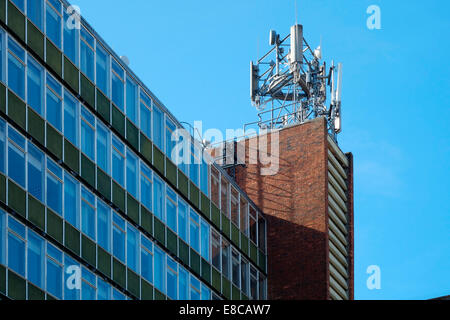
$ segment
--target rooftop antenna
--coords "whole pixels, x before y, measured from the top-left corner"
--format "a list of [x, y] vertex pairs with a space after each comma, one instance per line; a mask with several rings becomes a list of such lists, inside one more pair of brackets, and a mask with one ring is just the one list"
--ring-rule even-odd
[[[250, 88], [252, 104], [257, 108], [259, 121], [247, 124], [244, 128], [254, 125], [271, 130], [282, 128], [293, 124], [302, 123], [318, 117], [323, 117], [327, 120], [328, 131], [331, 137], [336, 141], [337, 135], [341, 130], [342, 67], [340, 63], [336, 66], [333, 60], [327, 75], [326, 63], [322, 61], [322, 36], [319, 45], [314, 51], [304, 37], [304, 27], [300, 24], [296, 23], [291, 29], [287, 36], [283, 37], [274, 30], [270, 31], [269, 38], [270, 50], [255, 62], [251, 62]], [[295, 0], [295, 10], [297, 21], [297, 0]], [[331, 88], [329, 97], [327, 87]]]

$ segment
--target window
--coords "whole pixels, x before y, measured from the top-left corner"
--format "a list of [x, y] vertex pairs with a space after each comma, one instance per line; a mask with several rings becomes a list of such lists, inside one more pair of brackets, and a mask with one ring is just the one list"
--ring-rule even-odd
[[248, 235], [248, 204], [247, 200], [243, 197], [241, 197], [240, 200], [240, 230], [245, 234], [243, 235]]
[[5, 160], [6, 151], [5, 153], [6, 141], [6, 129], [5, 122], [0, 119], [0, 172], [6, 173], [5, 172], [5, 164], [6, 158]]
[[117, 107], [123, 112], [124, 112], [124, 71], [115, 60], [112, 60], [112, 100]]
[[47, 281], [47, 291], [55, 297], [62, 300], [62, 282], [63, 276], [62, 253], [57, 249], [53, 246], [47, 242], [47, 273], [46, 277]]
[[195, 278], [194, 276], [190, 275], [190, 300], [200, 300], [200, 281]]
[[178, 266], [176, 262], [169, 257], [167, 257], [167, 294], [170, 299], [175, 300], [177, 299], [177, 294], [178, 274]]
[[220, 207], [220, 193], [219, 189], [220, 179], [219, 172], [215, 167], [211, 166], [211, 199], [214, 204], [218, 207]]
[[63, 186], [62, 175], [63, 173], [61, 168], [56, 165], [53, 161], [47, 158], [47, 203], [48, 207], [58, 214], [62, 216], [62, 190]]
[[96, 220], [96, 197], [89, 191], [83, 187], [81, 194], [81, 208], [82, 212], [81, 216], [82, 220], [82, 230], [86, 235], [95, 240], [96, 226], [95, 224]]
[[244, 293], [244, 294], [248, 295], [248, 286], [249, 272], [249, 268], [248, 270], [249, 265], [248, 261], [241, 257], [241, 289]]
[[69, 92], [65, 90], [64, 95], [64, 135], [74, 146], [78, 147], [78, 118], [79, 120], [78, 111], [78, 107], [77, 102], [73, 96]]
[[96, 283], [96, 276], [85, 268], [83, 268], [82, 271], [82, 300], [96, 300], [96, 290], [97, 292]]
[[163, 145], [164, 147], [163, 134], [163, 123], [164, 115], [163, 113], [158, 107], [154, 106], [153, 111], [153, 140], [157, 147], [158, 146], [160, 150], [164, 150]]
[[229, 218], [230, 217], [229, 213], [228, 200], [229, 202], [228, 194], [229, 196], [228, 188], [229, 184], [228, 183], [224, 177], [222, 177], [221, 188], [221, 209], [224, 214]]
[[187, 212], [188, 208], [186, 203], [179, 199], [178, 206], [178, 235], [186, 242], [188, 241], [187, 237], [188, 233], [187, 226]]
[[140, 99], [140, 128], [141, 130], [147, 137], [151, 139], [151, 131], [152, 127], [151, 110], [152, 106], [151, 99], [144, 93], [142, 89], [141, 88]]
[[97, 226], [98, 244], [103, 247], [106, 251], [110, 252], [111, 242], [111, 211], [109, 206], [98, 200], [97, 203], [98, 206], [97, 211]]
[[44, 75], [43, 68], [32, 58], [28, 56], [27, 81], [27, 93], [28, 103], [39, 115], [44, 116], [43, 99], [43, 87], [44, 89], [43, 80], [43, 73]]
[[137, 194], [138, 186], [138, 167], [137, 169], [138, 164], [138, 160], [136, 156], [127, 149], [126, 165], [127, 169], [126, 177], [127, 181], [127, 187], [126, 187], [128, 192], [137, 199], [138, 197], [138, 192]]
[[80, 264], [68, 256], [64, 254], [64, 300], [80, 300], [80, 291], [78, 286], [81, 286], [81, 269]]
[[25, 152], [26, 142], [24, 138], [20, 135], [15, 130], [8, 126], [8, 176], [25, 189]]
[[259, 243], [258, 244], [261, 249], [265, 252], [266, 246], [266, 224], [264, 219], [260, 213], [258, 216], [258, 239]]
[[202, 284], [201, 287], [201, 300], [211, 300], [211, 291], [206, 285]]
[[113, 177], [116, 181], [118, 183], [123, 187], [125, 187], [124, 181], [125, 161], [125, 147], [114, 135], [112, 138], [112, 169]]
[[145, 279], [151, 283], [153, 283], [153, 245], [151, 241], [146, 238], [142, 235], [141, 236], [141, 276]]
[[5, 218], [6, 220], [6, 215], [3, 210], [0, 209], [0, 264], [5, 264], [6, 242], [6, 232], [5, 228], [6, 224]]
[[190, 209], [190, 230], [189, 234], [190, 238], [190, 246], [195, 250], [200, 253], [200, 230], [199, 223], [200, 223], [199, 219], [200, 219], [198, 214], [192, 209]]
[[23, 99], [25, 99], [25, 51], [14, 41], [10, 38], [8, 38], [8, 85], [17, 95]]
[[164, 207], [164, 186], [162, 181], [155, 175], [154, 180], [154, 213], [157, 218], [164, 222], [164, 211], [163, 213]]
[[25, 277], [25, 227], [14, 219], [9, 216], [8, 221], [8, 267], [20, 275]]
[[257, 271], [254, 267], [250, 265], [250, 298], [254, 300], [257, 300], [258, 298], [258, 292], [257, 283], [258, 285], [257, 278]]
[[177, 200], [176, 193], [171, 190], [171, 189], [167, 187], [167, 196], [166, 205], [167, 225], [176, 233], [177, 231]]
[[266, 279], [260, 272], [259, 277], [259, 299], [261, 300], [265, 300], [267, 298], [266, 293]]
[[199, 178], [200, 158], [200, 154], [199, 149], [193, 146], [195, 145], [191, 145], [191, 159], [189, 172], [191, 180], [198, 186], [199, 186]]
[[65, 220], [74, 226], [74, 227], [79, 228], [80, 224], [78, 198], [79, 200], [79, 183], [75, 180], [71, 178], [68, 174], [65, 174], [64, 185], [64, 216]]
[[[42, 0], [29, 0], [27, 4], [27, 15], [30, 20], [40, 29], [42, 30], [43, 28], [43, 10], [42, 12], [43, 7]], [[24, 0], [21, 0], [22, 4]]]
[[47, 3], [46, 10], [46, 33], [48, 38], [53, 41], [56, 46], [61, 49], [61, 27], [62, 29], [61, 23], [62, 19], [61, 14], [61, 3], [57, 0], [47, 0], [46, 5]]
[[95, 84], [95, 69], [94, 64], [95, 40], [93, 36], [88, 32], [84, 26], [82, 26], [80, 32], [81, 38], [80, 45], [81, 67], [81, 71]]
[[98, 292], [97, 300], [107, 301], [111, 300], [111, 285], [99, 278], [97, 280]]
[[232, 186], [231, 191], [231, 203], [230, 207], [231, 213], [231, 221], [237, 226], [239, 226], [239, 194]]
[[28, 192], [36, 198], [42, 202], [44, 201], [44, 171], [45, 173], [44, 164], [44, 154], [37, 148], [30, 143], [28, 143]]
[[150, 169], [143, 163], [141, 161], [140, 165], [141, 175], [140, 189], [141, 188], [140, 192], [141, 200], [142, 204], [149, 210], [151, 211], [152, 209], [152, 173]]
[[115, 289], [113, 289], [113, 300], [126, 300], [126, 299], [125, 295], [124, 295], [117, 290]]
[[44, 276], [44, 260], [45, 256], [44, 251], [44, 243], [43, 239], [30, 230], [28, 230], [28, 240], [27, 263], [27, 268], [28, 272], [27, 279], [39, 287], [43, 288]]
[[78, 65], [78, 35], [77, 28], [73, 26], [73, 15], [76, 12], [72, 12], [70, 15], [65, 9], [64, 12], [64, 32], [63, 36], [64, 46], [64, 54], [76, 65]]
[[234, 285], [238, 288], [240, 288], [240, 279], [241, 275], [240, 272], [240, 256], [238, 252], [237, 251], [233, 249], [232, 252], [232, 281]]
[[212, 238], [211, 245], [212, 263], [215, 268], [220, 271], [221, 269], [221, 250], [220, 237], [219, 233], [214, 230], [212, 230], [211, 236]]
[[97, 43], [96, 68], [97, 85], [104, 94], [109, 97], [109, 69], [110, 67], [109, 56], [105, 49]]
[[208, 181], [209, 183], [208, 168], [209, 168], [208, 164], [205, 160], [205, 156], [203, 154], [202, 158], [202, 162], [200, 167], [201, 189], [204, 194], [208, 196], [209, 194], [209, 186]]
[[129, 225], [127, 227], [127, 266], [137, 273], [139, 273], [138, 266], [138, 257], [139, 259], [138, 250], [139, 250], [138, 243], [138, 237], [139, 235], [137, 230]]
[[257, 226], [256, 219], [257, 215], [256, 210], [252, 207], [250, 207], [249, 212], [249, 224], [250, 238], [256, 245], [257, 243]]
[[120, 260], [125, 263], [125, 222], [117, 213], [113, 213], [113, 252], [114, 256]]
[[126, 113], [129, 119], [133, 122], [137, 124], [138, 123], [137, 114], [137, 86], [134, 81], [132, 81], [127, 75], [126, 88]]
[[179, 266], [179, 300], [187, 300], [189, 299], [188, 282], [188, 274], [186, 270], [183, 267]]
[[201, 225], [201, 254], [203, 258], [207, 261], [209, 261], [210, 237], [210, 227], [207, 223], [202, 220]]
[[155, 259], [154, 263], [155, 273], [155, 278], [154, 283], [156, 288], [163, 293], [165, 293], [165, 279], [164, 274], [165, 276], [165, 256], [164, 252], [157, 247], [155, 247], [154, 250], [154, 255]]
[[230, 246], [228, 242], [226, 240], [222, 239], [222, 272], [224, 276], [228, 278], [229, 276], [230, 256]]
[[166, 135], [166, 154], [168, 158], [175, 162], [176, 158], [172, 156], [172, 152], [175, 148], [177, 141], [172, 139], [172, 136], [176, 128], [175, 124], [169, 119], [167, 117], [166, 121], [166, 125], [165, 129]]
[[95, 161], [95, 117], [83, 106], [81, 109], [81, 148], [83, 153], [87, 156], [93, 161]]
[[60, 131], [62, 130], [62, 103], [61, 92], [62, 88], [60, 84], [51, 76], [47, 73], [47, 119], [54, 127]]
[[110, 131], [103, 125], [97, 120], [97, 164], [105, 173], [110, 174]]
[[20, 10], [25, 11], [25, 0], [12, 0], [12, 1]]

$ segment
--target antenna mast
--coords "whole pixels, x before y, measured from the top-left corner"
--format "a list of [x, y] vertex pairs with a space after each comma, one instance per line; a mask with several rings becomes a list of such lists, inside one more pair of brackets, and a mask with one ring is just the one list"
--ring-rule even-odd
[[[334, 61], [328, 71], [326, 67], [326, 63], [322, 61], [322, 43], [313, 51], [303, 35], [303, 25], [297, 24], [292, 26], [290, 34], [283, 38], [273, 30], [270, 31], [270, 41], [271, 49], [255, 63], [251, 62], [251, 97], [252, 103], [258, 110], [259, 121], [244, 125], [245, 127], [257, 124], [261, 129], [278, 129], [319, 117], [324, 117], [327, 121], [329, 134], [336, 140], [336, 136], [341, 130], [342, 63], [335, 66]], [[327, 86], [331, 91], [329, 102], [329, 107], [327, 107]]]

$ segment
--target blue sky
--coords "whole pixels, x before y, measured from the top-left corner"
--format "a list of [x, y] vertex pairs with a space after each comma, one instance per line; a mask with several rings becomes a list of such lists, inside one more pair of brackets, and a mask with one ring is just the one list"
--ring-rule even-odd
[[[325, 60], [341, 61], [344, 66], [343, 102], [343, 130], [338, 139], [342, 150], [354, 152], [355, 162], [355, 294], [357, 299], [425, 299], [450, 294], [450, 131], [448, 122], [450, 117], [450, 68], [448, 62], [450, 43], [448, 39], [450, 2], [442, 0], [415, 1], [361, 0], [338, 1], [334, 0], [298, 1], [298, 21], [304, 25], [305, 37], [312, 46], [317, 46], [322, 35]], [[256, 112], [249, 100], [249, 60], [255, 60], [269, 49], [268, 38], [269, 30], [274, 29], [284, 36], [295, 21], [295, 0], [166, 1], [146, 0], [112, 1], [104, 0], [77, 0], [71, 2], [80, 6], [82, 14], [87, 20], [118, 54], [128, 56], [133, 70], [180, 121], [202, 120], [204, 128], [241, 128], [244, 123], [256, 121]], [[366, 26], [366, 8], [373, 3], [381, 8], [382, 29], [369, 31]], [[381, 269], [381, 290], [368, 290], [366, 268], [377, 264]]]

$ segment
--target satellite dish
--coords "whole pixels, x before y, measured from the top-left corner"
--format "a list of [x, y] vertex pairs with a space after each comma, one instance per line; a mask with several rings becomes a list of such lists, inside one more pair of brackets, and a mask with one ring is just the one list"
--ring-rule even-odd
[[315, 49], [314, 53], [315, 57], [319, 60], [323, 59], [322, 58], [322, 49], [320, 45]]
[[130, 63], [130, 62], [129, 58], [126, 56], [120, 56], [120, 58], [128, 67]]

